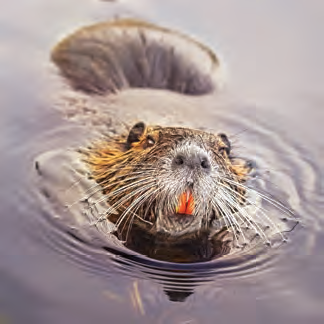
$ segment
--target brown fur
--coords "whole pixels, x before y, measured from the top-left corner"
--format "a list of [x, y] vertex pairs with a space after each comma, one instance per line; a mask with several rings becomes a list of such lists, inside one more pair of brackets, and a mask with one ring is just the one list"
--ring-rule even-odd
[[[149, 166], [153, 168], [157, 178], [161, 174], [158, 161], [170, 153], [173, 148], [175, 143], [183, 141], [187, 139], [192, 140], [192, 142], [199, 141], [209, 150], [213, 152], [213, 162], [219, 166], [227, 176], [239, 183], [244, 183], [251, 168], [245, 160], [234, 158], [230, 152], [230, 144], [227, 138], [224, 134], [216, 135], [197, 130], [175, 127], [168, 127], [150, 126], [146, 128], [143, 123], [138, 123], [133, 127], [128, 135], [126, 134], [112, 138], [97, 143], [91, 148], [85, 152], [84, 160], [89, 166], [93, 178], [102, 188], [104, 194], [108, 194], [117, 190], [129, 182], [132, 177], [133, 172], [139, 172]], [[152, 210], [153, 206], [144, 205], [142, 209], [142, 220], [154, 223], [156, 220], [156, 216]], [[107, 199], [109, 204], [112, 205], [124, 196], [130, 193], [134, 189], [123, 192], [112, 199]], [[117, 210], [119, 215], [138, 197], [136, 195]], [[233, 189], [244, 196], [245, 191], [242, 187], [233, 186]], [[114, 213], [110, 219], [115, 222], [119, 220]], [[244, 204], [244, 199], [237, 197], [237, 200]], [[138, 132], [138, 125], [145, 127], [140, 126], [141, 132]], [[148, 213], [146, 208], [152, 208]]]

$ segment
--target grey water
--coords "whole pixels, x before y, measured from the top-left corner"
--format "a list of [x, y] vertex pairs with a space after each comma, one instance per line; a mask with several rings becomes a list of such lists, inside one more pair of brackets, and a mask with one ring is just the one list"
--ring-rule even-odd
[[[0, 15], [0, 84], [1, 121], [0, 134], [1, 162], [0, 166], [1, 182], [0, 200], [1, 212], [0, 241], [0, 322], [7, 323], [213, 323], [274, 323], [324, 323], [324, 286], [322, 278], [324, 264], [323, 205], [323, 174], [324, 148], [322, 133], [324, 94], [323, 90], [324, 74], [323, 53], [324, 5], [319, 1], [240, 1], [236, 0], [170, 1], [145, 0], [131, 1], [47, 1], [34, 0], [27, 2], [4, 3]], [[287, 243], [274, 250], [269, 249], [246, 260], [224, 258], [203, 264], [178, 265], [141, 258], [114, 244], [95, 242], [87, 244], [74, 234], [72, 227], [67, 232], [64, 224], [56, 221], [44, 206], [33, 202], [29, 197], [35, 189], [33, 179], [35, 158], [41, 153], [61, 146], [78, 144], [88, 131], [83, 126], [68, 124], [51, 105], [49, 79], [53, 71], [49, 59], [50, 49], [65, 35], [81, 26], [110, 18], [117, 15], [133, 15], [189, 34], [211, 47], [224, 61], [228, 76], [224, 92], [230, 101], [204, 116], [197, 112], [197, 123], [213, 129], [235, 134], [235, 144], [239, 151], [257, 161], [267, 189], [291, 206], [300, 220], [300, 224], [290, 235]]]

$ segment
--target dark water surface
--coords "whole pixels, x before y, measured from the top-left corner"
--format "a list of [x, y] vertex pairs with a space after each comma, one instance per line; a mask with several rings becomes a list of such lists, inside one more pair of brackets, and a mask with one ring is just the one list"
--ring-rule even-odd
[[[0, 14], [0, 91], [1, 117], [0, 122], [1, 172], [0, 281], [0, 323], [238, 323], [324, 323], [324, 286], [322, 278], [324, 266], [323, 176], [324, 146], [323, 142], [324, 66], [322, 59], [324, 55], [324, 5], [319, 1], [207, 1], [152, 1], [125, 1], [124, 6], [115, 2], [64, 0], [34, 1], [4, 4]], [[62, 36], [78, 27], [113, 15], [128, 12], [180, 30], [193, 35], [205, 42], [224, 58], [229, 76], [226, 105], [214, 103], [212, 111], [199, 112], [195, 125], [234, 134], [238, 151], [258, 162], [262, 176], [261, 185], [294, 210], [302, 222], [291, 234], [287, 243], [276, 249], [264, 249], [247, 258], [224, 258], [201, 264], [182, 265], [156, 261], [130, 253], [116, 242], [103, 243], [106, 237], [100, 236], [93, 240], [75, 235], [78, 229], [55, 218], [46, 207], [32, 198], [35, 191], [33, 179], [34, 159], [43, 152], [60, 147], [78, 145], [88, 129], [63, 121], [59, 113], [51, 107], [49, 80], [53, 72], [48, 59], [50, 49]]]

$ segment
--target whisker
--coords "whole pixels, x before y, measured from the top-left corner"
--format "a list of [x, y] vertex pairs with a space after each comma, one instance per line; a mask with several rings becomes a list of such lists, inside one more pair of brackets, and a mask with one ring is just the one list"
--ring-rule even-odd
[[106, 194], [101, 198], [96, 201], [92, 202], [92, 204], [97, 204], [108, 199], [128, 190], [131, 188], [135, 187], [139, 184], [144, 184], [152, 182], [156, 182], [155, 181], [154, 179], [142, 179], [135, 182], [131, 182], [131, 183], [119, 188], [118, 189]]
[[[70, 209], [72, 207], [76, 204], [80, 202], [88, 200], [90, 198], [97, 193], [101, 191], [103, 191], [119, 183], [144, 177], [139, 175], [138, 176], [125, 179], [121, 180], [108, 180], [103, 182], [108, 182], [110, 181], [109, 185], [105, 186], [102, 186], [102, 183], [97, 183], [90, 187], [84, 192], [87, 193], [89, 193], [88, 194], [68, 205], [66, 205], [66, 208]], [[120, 178], [123, 177], [126, 177], [126, 175], [122, 175], [118, 177]], [[91, 192], [90, 191], [94, 189], [96, 189], [95, 191]], [[143, 176], [143, 172], [138, 174], [142, 174]]]
[[[106, 210], [100, 217], [97, 221], [96, 223], [100, 222], [100, 221], [105, 219], [114, 211], [121, 207], [125, 201], [144, 190], [147, 189], [148, 186], [154, 186], [150, 184], [145, 187], [141, 187], [134, 191], [124, 196], [119, 200], [112, 205], [107, 208]], [[106, 198], [106, 196], [103, 197]]]
[[[260, 211], [264, 216], [270, 223], [281, 236], [283, 240], [287, 240], [286, 239], [282, 234], [280, 230], [276, 224], [272, 221], [270, 217], [266, 214], [267, 210], [261, 206], [257, 206], [255, 203], [245, 196], [237, 192], [231, 188], [226, 186], [222, 184], [219, 185], [221, 185], [227, 190], [228, 190], [243, 198], [250, 204], [254, 206], [260, 210]], [[244, 211], [247, 215], [251, 221], [252, 223], [252, 220], [250, 216]], [[256, 213], [256, 216], [261, 220], [262, 220], [260, 216]], [[259, 225], [255, 223], [259, 229], [260, 229]], [[257, 190], [256, 193], [258, 194]], [[258, 233], [258, 231], [255, 232]], [[263, 232], [262, 229], [261, 231]], [[240, 206], [239, 208], [241, 208]], [[243, 208], [242, 210], [244, 210]]]
[[285, 213], [287, 213], [293, 216], [294, 216], [294, 212], [284, 205], [278, 201], [263, 194], [259, 192], [255, 189], [250, 187], [248, 187], [242, 184], [226, 178], [221, 179], [239, 187], [241, 187], [247, 190], [250, 190], [255, 192], [261, 197], [267, 201], [272, 204]]
[[[237, 216], [241, 220], [244, 225], [245, 223], [244, 218], [248, 223], [253, 229], [256, 234], [259, 235], [263, 236], [266, 241], [268, 241], [268, 237], [259, 225], [253, 221], [252, 217], [246, 212], [244, 208], [242, 208], [239, 204], [235, 202], [236, 203], [232, 204], [236, 206], [233, 208], [237, 209], [244, 219], [241, 218], [240, 214], [238, 214], [236, 213], [233, 217]], [[229, 203], [233, 203], [233, 199], [231, 195], [224, 195], [224, 199], [226, 199]], [[243, 235], [243, 230], [242, 233]]]
[[238, 245], [238, 241], [237, 234], [235, 229], [235, 225], [232, 225], [232, 221], [231, 220], [229, 216], [228, 218], [227, 209], [226, 205], [225, 208], [222, 208], [221, 205], [223, 205], [223, 204], [220, 199], [216, 199], [218, 200], [212, 200], [212, 202], [215, 208], [218, 210], [222, 211], [222, 213], [225, 217], [224, 218], [225, 223], [227, 228], [233, 228], [234, 226], [234, 230], [233, 232], [235, 240], [237, 243]]
[[[128, 213], [131, 208], [135, 205], [142, 199], [142, 194], [140, 197], [136, 198], [126, 210], [125, 210], [116, 223], [116, 227], [120, 227], [119, 226], [122, 222], [125, 217]], [[139, 189], [142, 189], [138, 191], [137, 194], [141, 192], [147, 190], [145, 189], [149, 189], [153, 187], [152, 185], [148, 185], [141, 188]]]
[[[146, 199], [152, 195], [152, 193], [156, 192], [159, 189], [156, 189], [152, 191], [154, 192], [147, 192], [142, 195], [143, 197], [143, 199], [142, 200], [138, 202], [138, 205], [136, 209], [131, 213], [133, 213], [133, 217], [129, 226], [127, 230], [126, 237], [126, 242], [128, 237], [129, 233], [129, 232], [133, 223], [134, 216], [135, 216], [143, 220], [142, 218], [137, 215], [137, 211], [145, 201]], [[152, 222], [151, 224], [153, 225]]]
[[[247, 241], [244, 232], [241, 227], [241, 226], [236, 219], [235, 214], [234, 212], [233, 214], [233, 208], [237, 209], [237, 204], [233, 201], [231, 195], [229, 198], [224, 192], [220, 192], [219, 194], [225, 205], [225, 207], [227, 202], [227, 206], [228, 204], [227, 210], [229, 210], [229, 214], [235, 223], [237, 228], [239, 229], [238, 233], [242, 235], [244, 243], [245, 245]], [[240, 216], [239, 214], [238, 216], [239, 220], [244, 224], [244, 222]]]

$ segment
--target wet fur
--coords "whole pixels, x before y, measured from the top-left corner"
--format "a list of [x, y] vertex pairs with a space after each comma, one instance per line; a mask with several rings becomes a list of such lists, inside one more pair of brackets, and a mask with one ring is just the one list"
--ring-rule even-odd
[[[218, 168], [217, 172], [223, 176], [218, 180], [211, 181], [209, 188], [204, 188], [197, 184], [193, 184], [198, 201], [210, 195], [218, 196], [217, 187], [221, 182], [232, 190], [233, 204], [231, 212], [235, 211], [235, 204], [243, 206], [245, 189], [241, 188], [238, 184], [244, 183], [251, 168], [249, 163], [242, 159], [235, 158], [230, 152], [230, 142], [224, 134], [215, 135], [201, 131], [176, 127], [165, 127], [153, 126], [147, 127], [141, 122], [134, 126], [128, 134], [117, 136], [102, 142], [98, 143], [88, 150], [83, 152], [85, 162], [89, 167], [93, 178], [100, 186], [107, 198], [107, 202], [112, 207], [107, 207], [107, 217], [126, 229], [134, 223], [143, 223], [152, 231], [157, 230], [154, 226], [158, 218], [156, 208], [162, 210], [167, 214], [175, 213], [175, 208], [181, 192], [186, 189], [186, 184], [179, 185], [180, 191], [175, 190], [173, 201], [166, 197], [174, 184], [169, 182], [173, 172], [161, 164], [162, 159], [172, 159], [173, 150], [187, 140], [193, 143], [201, 144], [205, 150], [210, 153], [212, 164]], [[210, 215], [204, 215], [205, 210], [197, 210], [195, 217], [202, 218], [201, 224], [204, 224], [205, 229], [210, 226], [212, 208], [214, 217], [223, 217], [223, 212], [220, 207], [207, 208]], [[186, 225], [176, 221], [173, 225], [177, 228], [173, 232], [169, 231], [170, 236], [175, 235]], [[192, 226], [189, 233], [198, 232], [204, 228]], [[238, 185], [226, 184], [225, 178], [231, 179]], [[147, 191], [144, 186], [148, 186]]]

